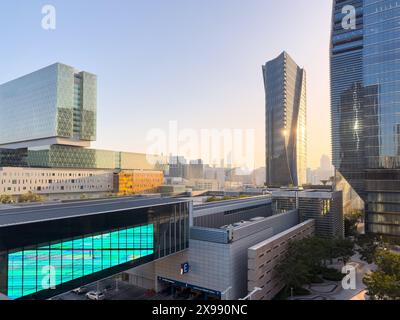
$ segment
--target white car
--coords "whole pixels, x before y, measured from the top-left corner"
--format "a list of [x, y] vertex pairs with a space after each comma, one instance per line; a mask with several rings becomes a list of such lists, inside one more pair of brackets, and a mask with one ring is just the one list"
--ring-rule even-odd
[[97, 292], [91, 291], [87, 293], [86, 296], [89, 300], [104, 300], [105, 298], [105, 294], [101, 292]]
[[74, 294], [81, 295], [88, 293], [89, 290], [85, 287], [82, 287], [75, 289], [72, 291]]

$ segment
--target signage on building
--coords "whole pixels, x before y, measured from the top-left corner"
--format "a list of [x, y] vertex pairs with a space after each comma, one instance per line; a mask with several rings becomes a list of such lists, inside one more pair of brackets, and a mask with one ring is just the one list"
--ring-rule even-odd
[[183, 275], [189, 273], [190, 269], [190, 266], [188, 262], [181, 264], [181, 275]]

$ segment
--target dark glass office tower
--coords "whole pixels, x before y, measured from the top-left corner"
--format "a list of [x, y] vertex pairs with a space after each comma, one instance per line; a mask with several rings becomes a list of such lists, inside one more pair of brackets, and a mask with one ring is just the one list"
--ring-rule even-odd
[[287, 53], [283, 52], [280, 56], [266, 64], [263, 68], [264, 81], [266, 96], [266, 152], [267, 184], [270, 186], [300, 186], [306, 183], [307, 154], [306, 115], [306, 75], [305, 70], [301, 69]]
[[[344, 177], [365, 202], [366, 216], [366, 231], [386, 235], [400, 236], [400, 90], [400, 0], [334, 0], [331, 47], [331, 97], [333, 161], [339, 175]], [[342, 22], [352, 15], [352, 7], [356, 13], [356, 23], [352, 26]]]

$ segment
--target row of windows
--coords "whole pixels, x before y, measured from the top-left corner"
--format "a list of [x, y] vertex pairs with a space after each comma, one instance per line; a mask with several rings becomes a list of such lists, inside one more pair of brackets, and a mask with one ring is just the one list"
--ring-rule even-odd
[[94, 173], [57, 173], [51, 172], [47, 173], [41, 172], [0, 172], [0, 176], [7, 177], [5, 176], [16, 177], [90, 177], [94, 176]]
[[34, 191], [42, 192], [49, 191], [61, 191], [92, 190], [96, 190], [111, 191], [113, 186], [109, 185], [84, 185], [66, 186], [62, 185], [60, 186], [32, 186], [26, 187], [28, 186], [18, 187], [3, 187], [3, 191], [4, 193], [11, 192]]
[[29, 180], [25, 179], [5, 180], [0, 180], [0, 183], [3, 184], [22, 185], [20, 184], [34, 184], [43, 183], [47, 184], [68, 183], [72, 184], [79, 183], [100, 183], [106, 181], [111, 181], [111, 177], [110, 179], [102, 178], [97, 178], [92, 179], [73, 179], [69, 180], [61, 179], [63, 180], [54, 179], [56, 180], [49, 179]]

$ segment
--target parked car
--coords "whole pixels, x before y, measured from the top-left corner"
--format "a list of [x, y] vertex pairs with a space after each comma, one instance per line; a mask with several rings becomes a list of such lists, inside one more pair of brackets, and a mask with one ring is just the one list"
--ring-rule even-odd
[[92, 300], [104, 300], [105, 298], [105, 294], [102, 292], [97, 292], [91, 291], [86, 294], [87, 299]]
[[88, 293], [89, 290], [85, 287], [79, 287], [81, 288], [74, 289], [72, 292], [75, 294], [80, 295]]

